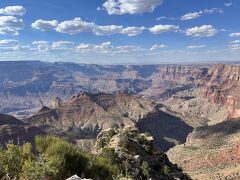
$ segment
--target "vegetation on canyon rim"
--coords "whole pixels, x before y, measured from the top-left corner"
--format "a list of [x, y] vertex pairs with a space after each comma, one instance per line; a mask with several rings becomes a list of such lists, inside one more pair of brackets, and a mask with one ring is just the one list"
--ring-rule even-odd
[[0, 168], [1, 178], [6, 179], [29, 179], [33, 180], [44, 179], [61, 179], [69, 177], [74, 174], [78, 174], [86, 177], [90, 177], [96, 179], [112, 179], [120, 173], [117, 165], [112, 163], [108, 158], [100, 156], [94, 156], [82, 151], [65, 141], [61, 139], [56, 137], [50, 136], [43, 137], [37, 136], [35, 140], [35, 144], [34, 148], [30, 143], [25, 143], [21, 146], [19, 145], [9, 144], [4, 148], [0, 148]]
[[166, 154], [155, 150], [152, 142], [153, 138], [149, 134], [140, 132], [129, 127], [130, 128], [118, 129], [111, 128], [102, 132], [99, 135], [94, 149], [92, 153], [86, 152], [58, 137], [52, 136], [36, 136], [34, 145], [27, 143], [23, 143], [23, 145], [8, 144], [0, 149], [0, 179], [8, 179], [33, 180], [46, 179], [56, 180], [59, 179], [65, 179], [75, 174], [83, 178], [90, 178], [96, 180], [111, 180], [124, 178], [141, 180], [148, 179], [171, 179], [178, 178], [184, 180], [190, 179], [182, 170], [168, 160]]

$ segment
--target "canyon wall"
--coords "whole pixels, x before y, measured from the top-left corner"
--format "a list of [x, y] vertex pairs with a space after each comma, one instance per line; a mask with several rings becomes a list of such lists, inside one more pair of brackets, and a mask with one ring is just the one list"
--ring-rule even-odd
[[227, 64], [203, 65], [204, 64], [186, 65], [171, 64], [161, 65], [104, 65], [106, 66], [69, 63], [46, 63], [38, 61], [14, 62], [0, 62], [0, 97], [1, 103], [0, 108], [0, 112], [5, 113], [9, 113], [20, 118], [25, 118], [45, 105], [50, 107], [52, 98], [60, 97], [63, 101], [81, 92], [96, 93], [108, 93], [112, 94], [122, 92], [133, 94], [142, 95], [155, 101], [163, 103], [170, 108], [188, 119], [193, 119], [191, 126], [195, 127], [204, 125], [208, 120], [210, 124], [214, 124], [230, 118], [240, 117], [239, 82], [239, 78], [240, 66]]

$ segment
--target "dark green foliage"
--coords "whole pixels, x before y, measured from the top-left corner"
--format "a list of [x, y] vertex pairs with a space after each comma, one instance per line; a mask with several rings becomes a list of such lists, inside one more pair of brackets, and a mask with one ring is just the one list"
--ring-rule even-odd
[[123, 148], [128, 149], [129, 138], [128, 134], [123, 134], [120, 140], [120, 144]]
[[106, 157], [104, 158], [110, 159], [108, 160], [112, 163], [120, 164], [121, 162], [121, 161], [118, 156], [114, 151], [114, 149], [108, 148], [103, 148], [102, 151], [101, 156]]
[[110, 180], [118, 176], [119, 172], [119, 168], [114, 162], [114, 157], [107, 157], [111, 154], [109, 152], [104, 156], [94, 156], [88, 153], [84, 152], [62, 139], [55, 137], [50, 136], [42, 137], [38, 136], [35, 140], [35, 150], [33, 150], [31, 144], [27, 143], [22, 146], [15, 145], [11, 144], [7, 145], [7, 148], [5, 149], [0, 148], [0, 178], [4, 177], [10, 179], [29, 179], [33, 180], [44, 179], [64, 179], [76, 174], [79, 176], [96, 179], [108, 179]]
[[65, 141], [59, 138], [48, 136], [46, 137], [36, 137], [36, 148], [39, 152], [43, 152], [48, 154], [49, 158], [53, 159], [56, 164], [55, 165], [60, 171], [58, 176], [66, 178], [74, 174], [78, 174], [79, 176], [83, 175], [87, 177], [98, 179], [111, 179], [118, 174], [118, 170], [117, 166], [110, 160], [106, 157], [96, 157], [84, 152]]
[[169, 175], [170, 172], [171, 174], [171, 169], [168, 165], [164, 165], [163, 170], [164, 175]]
[[103, 139], [99, 139], [97, 143], [97, 147], [100, 148], [102, 148], [107, 145], [106, 139], [102, 138]]
[[92, 165], [90, 169], [89, 170], [89, 177], [93, 178], [94, 179], [101, 179], [110, 180], [114, 178], [112, 177], [116, 177], [119, 173], [119, 169], [117, 165], [116, 164], [112, 164], [109, 160], [105, 158], [100, 156], [92, 159]]
[[99, 140], [97, 144], [98, 149], [99, 148], [102, 148], [107, 145], [112, 137], [116, 134], [114, 129], [112, 128], [110, 129], [109, 129], [105, 137], [103, 137], [100, 139]]
[[32, 145], [28, 143], [26, 143], [22, 146], [20, 146], [12, 144], [8, 144], [6, 148], [7, 149], [0, 149], [0, 160], [1, 178], [6, 179], [31, 179], [35, 180], [45, 178], [49, 176], [54, 176], [57, 172], [57, 171], [52, 164], [50, 159], [48, 158], [43, 154], [39, 154], [35, 155], [32, 150]]
[[142, 174], [148, 179], [149, 179], [150, 171], [150, 169], [148, 163], [145, 161], [144, 160], [141, 166]]
[[[169, 178], [181, 176], [185, 179], [189, 179], [186, 175], [182, 174], [180, 169], [177, 166], [170, 163], [165, 153], [153, 152], [151, 148], [152, 146], [146, 134], [140, 134], [135, 130], [126, 130], [117, 134], [119, 131], [110, 129], [102, 134], [98, 140], [103, 140], [103, 147], [96, 153], [99, 155], [95, 155], [85, 152], [64, 140], [53, 136], [36, 137], [34, 147], [30, 143], [26, 143], [21, 146], [10, 144], [5, 147], [7, 148], [0, 148], [0, 179], [38, 180], [41, 179], [54, 180], [65, 179], [75, 174], [83, 178], [88, 178], [96, 180], [111, 180], [123, 178], [132, 179], [161, 179], [164, 177]], [[112, 138], [112, 143], [109, 143]]]
[[63, 177], [68, 176], [73, 174], [82, 173], [86, 172], [90, 159], [90, 158], [88, 154], [84, 153], [67, 142], [59, 138], [55, 137], [48, 136], [46, 137], [36, 137], [36, 149], [39, 153], [43, 153], [48, 155], [49, 159], [53, 161], [54, 165], [59, 171], [59, 172], [58, 176]]

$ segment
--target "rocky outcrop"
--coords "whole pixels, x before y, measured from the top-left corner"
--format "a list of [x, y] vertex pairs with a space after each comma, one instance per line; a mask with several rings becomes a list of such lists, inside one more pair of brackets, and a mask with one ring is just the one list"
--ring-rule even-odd
[[[186, 118], [195, 116], [198, 122], [193, 124], [194, 127], [199, 127], [199, 125], [203, 125], [204, 121], [211, 125], [216, 124], [230, 118], [235, 118], [240, 117], [240, 98], [239, 94], [240, 86], [240, 67], [239, 65], [217, 64], [210, 67], [202, 77], [198, 79], [197, 83], [192, 88], [180, 91], [175, 94], [163, 102], [165, 105], [182, 114]], [[203, 120], [206, 119], [207, 121]]]
[[42, 135], [45, 133], [36, 127], [32, 126], [27, 126], [21, 121], [12, 116], [1, 114], [0, 115], [0, 145], [3, 146], [10, 142], [16, 144], [20, 144], [24, 142], [29, 142], [33, 143], [35, 135]]
[[169, 150], [167, 154], [172, 162], [177, 163], [181, 167], [194, 179], [236, 179], [236, 180], [240, 178], [240, 119], [235, 119], [233, 120], [229, 120], [216, 125], [196, 128], [192, 133], [190, 133], [185, 144], [177, 146]]
[[192, 131], [192, 127], [186, 124], [183, 119], [174, 116], [160, 110], [161, 105], [153, 102], [153, 101], [139, 96], [135, 96], [122, 93], [114, 95], [101, 93], [95, 94], [80, 93], [76, 96], [74, 96], [67, 101], [62, 102], [52, 108], [45, 108], [40, 110], [39, 112], [25, 120], [29, 124], [36, 126], [47, 132], [66, 137], [77, 142], [82, 144], [80, 140], [85, 139], [95, 139], [102, 130], [114, 127], [122, 128], [128, 126], [138, 127], [142, 132], [148, 132], [154, 136], [156, 140], [156, 144], [160, 149], [164, 151], [177, 144], [185, 142], [188, 133]]
[[220, 104], [227, 107], [228, 113], [228, 118], [235, 118], [240, 116], [240, 98], [239, 94], [240, 86], [240, 66], [235, 65], [231, 65], [217, 64], [219, 65], [215, 65], [209, 69], [208, 73], [202, 84], [202, 90], [201, 95], [209, 99], [209, 101], [213, 103]]
[[191, 82], [195, 82], [201, 80], [206, 74], [208, 70], [208, 68], [197, 65], [162, 65], [157, 68], [157, 70], [149, 77], [155, 81], [174, 81], [180, 83], [184, 82], [186, 83]]
[[75, 175], [65, 180], [91, 180], [93, 179], [88, 179], [84, 178], [84, 179], [81, 178], [76, 175]]
[[53, 100], [52, 100], [51, 104], [51, 108], [53, 108], [54, 109], [59, 107], [59, 105], [60, 107], [62, 102], [64, 102], [58, 97], [57, 97]]
[[[182, 172], [178, 167], [170, 162], [165, 154], [156, 150], [153, 143], [153, 137], [148, 134], [139, 132], [138, 130], [131, 127], [126, 127], [122, 129], [115, 129], [111, 128], [103, 131], [98, 135], [96, 144], [95, 149], [95, 153], [102, 156], [110, 157], [114, 162], [119, 164], [119, 167], [125, 176], [126, 176], [130, 179], [136, 179], [140, 180], [145, 179], [151, 179], [156, 180], [161, 179], [165, 180], [169, 179], [178, 179], [185, 180], [190, 179], [187, 175]], [[121, 177], [118, 178], [121, 179]]]
[[16, 118], [10, 115], [2, 114], [0, 114], [0, 126], [3, 125], [9, 124], [10, 125], [23, 125], [24, 123]]
[[27, 142], [34, 143], [34, 137], [38, 135], [44, 135], [45, 133], [36, 127], [32, 126], [26, 126], [20, 125], [22, 126], [12, 125], [1, 125], [0, 128], [0, 143], [3, 147], [4, 146], [8, 143], [21, 144], [24, 142]]

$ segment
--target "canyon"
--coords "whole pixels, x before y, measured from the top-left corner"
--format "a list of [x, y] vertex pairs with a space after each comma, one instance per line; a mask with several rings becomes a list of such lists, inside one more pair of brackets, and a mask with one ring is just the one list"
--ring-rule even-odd
[[114, 93], [125, 92], [131, 94], [142, 95], [155, 101], [160, 102], [175, 111], [181, 114], [192, 121], [196, 121], [191, 125], [196, 127], [207, 122], [211, 124], [217, 123], [229, 118], [239, 117], [239, 100], [236, 95], [239, 88], [239, 66], [227, 64], [213, 64], [179, 65], [178, 64], [154, 65], [93, 65], [69, 63], [47, 63], [39, 61], [26, 61], [24, 62], [0, 62], [0, 99], [1, 101], [0, 112], [11, 114], [20, 118], [25, 118], [38, 110], [44, 105], [49, 106], [52, 100], [56, 97], [66, 100], [75, 95], [81, 92], [94, 93]]
[[[62, 101], [60, 98], [56, 98], [52, 103], [52, 107], [44, 107], [38, 112], [23, 121], [32, 126], [35, 126], [44, 131], [56, 135], [65, 137], [77, 144], [89, 142], [90, 140], [94, 141], [99, 133], [102, 131], [112, 127], [123, 128], [127, 126], [135, 127], [143, 132], [147, 132], [153, 136], [155, 140], [154, 143], [160, 149], [158, 150], [166, 151], [177, 144], [184, 143], [187, 136], [193, 129], [193, 128], [184, 122], [184, 119], [172, 115], [161, 110], [162, 105], [154, 102], [155, 101], [138, 96], [129, 95], [122, 93], [115, 95], [101, 93], [99, 94], [93, 94], [81, 93], [68, 99], [70, 100]], [[80, 144], [81, 148], [84, 145]]]
[[186, 172], [194, 179], [236, 179], [236, 180], [240, 178], [240, 123], [239, 119], [233, 119], [214, 125], [196, 128], [193, 132], [188, 135], [186, 143], [176, 146], [169, 150], [167, 154], [171, 161], [178, 164]]
[[226, 178], [239, 179], [239, 149], [240, 145], [239, 138], [240, 97], [238, 93], [240, 89], [240, 66], [236, 64], [186, 64], [140, 65], [105, 65], [62, 63], [47, 63], [39, 61], [24, 61], [22, 62], [0, 62], [0, 113], [10, 114], [0, 116], [0, 131], [1, 137], [0, 142], [5, 143], [2, 139], [14, 139], [15, 142], [19, 140], [19, 136], [24, 137], [21, 141], [31, 141], [36, 134], [53, 134], [64, 138], [85, 150], [92, 150], [100, 134], [110, 128], [118, 128], [122, 129], [129, 126], [136, 128], [141, 132], [147, 132], [154, 138], [153, 142], [158, 150], [166, 152], [170, 160], [178, 165], [194, 179], [222, 179]]

